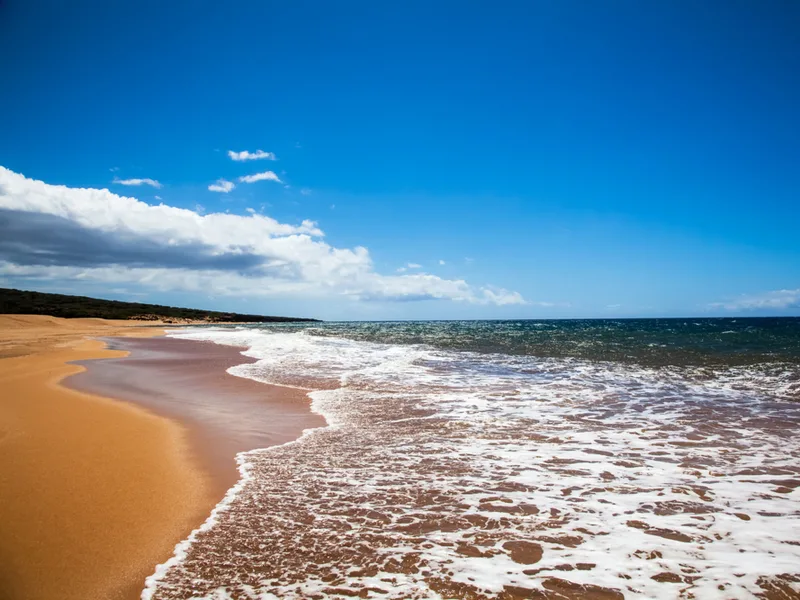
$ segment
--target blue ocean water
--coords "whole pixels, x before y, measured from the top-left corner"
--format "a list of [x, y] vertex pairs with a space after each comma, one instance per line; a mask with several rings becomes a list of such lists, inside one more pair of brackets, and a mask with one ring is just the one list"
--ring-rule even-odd
[[737, 365], [777, 362], [800, 364], [800, 317], [780, 318], [692, 318], [646, 319], [532, 320], [360, 322], [340, 322], [305, 324], [262, 325], [254, 326], [268, 330], [305, 329], [309, 335], [342, 337], [355, 340], [392, 344], [425, 344], [441, 349], [503, 354], [629, 362], [651, 365]]

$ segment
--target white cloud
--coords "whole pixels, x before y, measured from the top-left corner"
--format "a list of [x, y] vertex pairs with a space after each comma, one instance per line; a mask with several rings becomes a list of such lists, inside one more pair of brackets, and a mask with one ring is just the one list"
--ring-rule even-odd
[[[482, 289], [482, 293], [485, 303], [490, 303], [499, 305], [526, 304], [526, 302], [522, 296], [517, 292], [513, 292], [500, 288], [491, 288], [487, 287]], [[536, 303], [539, 305], [547, 305], [547, 303]]]
[[777, 309], [800, 308], [800, 289], [788, 290], [790, 289], [781, 289], [753, 295], [742, 295], [730, 301], [709, 304], [709, 308], [723, 309], [732, 311], [766, 309]]
[[438, 262], [439, 265], [444, 265], [447, 263], [443, 260], [441, 258]]
[[401, 273], [403, 273], [409, 270], [416, 269], [418, 269], [422, 267], [422, 265], [415, 263], [407, 263], [407, 264], [403, 266], [396, 269], [396, 272]]
[[131, 197], [120, 196], [107, 190], [49, 185], [0, 167], [0, 208], [22, 234], [11, 240], [10, 235], [0, 238], [0, 276], [15, 279], [58, 281], [88, 281], [119, 286], [136, 285], [150, 290], [183, 291], [242, 297], [347, 297], [360, 300], [405, 301], [439, 299], [497, 305], [525, 303], [518, 293], [491, 287], [475, 287], [462, 280], [450, 280], [427, 274], [385, 275], [376, 272], [366, 247], [338, 248], [329, 245], [315, 222], [307, 220], [297, 224], [284, 224], [262, 214], [241, 215], [218, 213], [204, 214], [199, 204], [196, 211], [161, 204], [151, 205]]
[[112, 183], [128, 186], [135, 186], [148, 185], [153, 187], [159, 189], [163, 187], [161, 183], [155, 180], [148, 178], [143, 178], [121, 179], [115, 178]]
[[252, 183], [260, 181], [265, 180], [273, 181], [278, 183], [282, 183], [282, 180], [272, 171], [268, 171], [260, 173], [239, 177], [239, 182], [248, 183]]
[[157, 200], [162, 200], [162, 197], [161, 197], [157, 195], [156, 195], [153, 197]]
[[262, 150], [258, 150], [254, 152], [244, 151], [237, 152], [229, 150], [227, 154], [233, 160], [238, 162], [254, 160], [263, 160], [263, 159], [275, 161], [277, 158], [273, 152], [266, 152]]
[[303, 195], [311, 195], [312, 191], [311, 189], [307, 188], [302, 188], [299, 192]]
[[224, 179], [218, 179], [215, 183], [208, 186], [208, 190], [211, 191], [223, 193], [227, 193], [234, 189], [236, 185], [232, 182]]

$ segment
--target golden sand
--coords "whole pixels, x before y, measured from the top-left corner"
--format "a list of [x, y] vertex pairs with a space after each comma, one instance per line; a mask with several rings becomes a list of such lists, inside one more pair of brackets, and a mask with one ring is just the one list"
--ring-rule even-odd
[[145, 577], [171, 555], [174, 545], [203, 520], [218, 499], [209, 494], [209, 480], [193, 461], [183, 426], [133, 405], [66, 389], [58, 384], [65, 377], [84, 369], [67, 361], [121, 356], [86, 336], [158, 336], [162, 330], [133, 322], [92, 319], [62, 319], [40, 316], [0, 315], [0, 600], [101, 600], [137, 598]]

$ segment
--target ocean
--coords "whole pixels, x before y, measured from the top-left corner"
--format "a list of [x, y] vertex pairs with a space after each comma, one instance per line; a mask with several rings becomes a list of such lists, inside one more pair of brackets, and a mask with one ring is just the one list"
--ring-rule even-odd
[[144, 599], [402, 598], [799, 598], [800, 586], [800, 318], [753, 319], [376, 322], [186, 328], [169, 336], [235, 346], [257, 362], [232, 367], [228, 372], [244, 378], [308, 390], [313, 410], [324, 416], [328, 426], [306, 431], [296, 442], [239, 454], [240, 480], [201, 527], [148, 579]]

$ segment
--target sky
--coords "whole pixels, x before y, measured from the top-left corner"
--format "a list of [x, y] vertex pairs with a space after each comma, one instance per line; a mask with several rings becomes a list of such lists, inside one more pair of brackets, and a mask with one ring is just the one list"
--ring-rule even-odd
[[800, 315], [800, 6], [797, 2], [590, 1], [399, 2], [73, 2], [5, 0], [0, 10], [0, 286], [204, 308], [337, 319], [429, 319]]

